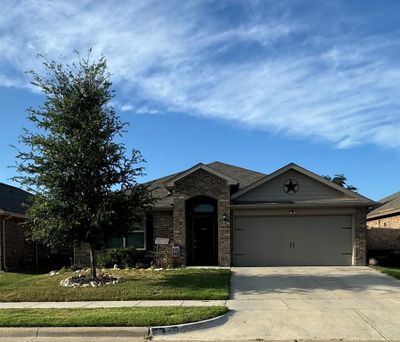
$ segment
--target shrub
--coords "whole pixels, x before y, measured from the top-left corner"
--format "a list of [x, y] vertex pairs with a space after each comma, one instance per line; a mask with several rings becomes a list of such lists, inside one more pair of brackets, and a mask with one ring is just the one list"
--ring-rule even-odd
[[150, 266], [151, 261], [146, 255], [145, 251], [138, 251], [133, 247], [129, 247], [125, 248], [120, 248], [110, 249], [106, 250], [98, 256], [98, 266], [102, 268], [111, 268], [117, 265], [121, 268], [134, 267], [146, 267]]

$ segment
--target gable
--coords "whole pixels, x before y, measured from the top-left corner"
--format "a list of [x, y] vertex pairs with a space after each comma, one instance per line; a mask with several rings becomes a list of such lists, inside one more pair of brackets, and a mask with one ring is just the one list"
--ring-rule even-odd
[[216, 175], [215, 174], [201, 168], [190, 173], [179, 179], [174, 182], [174, 191], [181, 192], [191, 192], [204, 193], [212, 192], [216, 188], [223, 187], [227, 188], [228, 184], [227, 180]]
[[[146, 183], [152, 192], [153, 196], [157, 199], [153, 206], [153, 207], [164, 208], [172, 208], [173, 202], [172, 190], [176, 182], [179, 182], [178, 178], [182, 179], [182, 173], [191, 174], [186, 172], [189, 170], [185, 170], [180, 172], [163, 177]], [[238, 182], [237, 186], [240, 190], [252, 184], [266, 176], [266, 174], [236, 166], [216, 161], [205, 165], [210, 169], [230, 177]], [[172, 180], [174, 184], [167, 184]], [[198, 163], [195, 167], [199, 167]]]
[[[250, 203], [283, 204], [292, 204], [307, 205], [314, 204], [319, 205], [323, 204], [327, 205], [354, 206], [352, 205], [367, 207], [371, 206], [377, 203], [355, 192], [353, 192], [293, 163], [290, 163], [282, 168], [239, 191], [231, 196], [231, 200], [235, 203], [242, 204]], [[291, 180], [298, 185], [295, 192], [288, 193], [284, 191], [284, 185]]]
[[[291, 169], [283, 173], [268, 181], [263, 183], [235, 199], [235, 203], [245, 203], [276, 202], [287, 203], [301, 201], [321, 200], [330, 199], [337, 199], [345, 197], [343, 193], [304, 174], [292, 169]], [[288, 193], [286, 192], [287, 188], [284, 184], [289, 184], [292, 179], [294, 184], [297, 183], [296, 190], [296, 194], [291, 191]]]
[[237, 185], [238, 181], [235, 179], [206, 165], [200, 163], [185, 171], [180, 173], [176, 176], [170, 179], [165, 185], [168, 188], [173, 188], [176, 182], [198, 171], [198, 170], [202, 170], [219, 178], [222, 179], [228, 183], [228, 185]]

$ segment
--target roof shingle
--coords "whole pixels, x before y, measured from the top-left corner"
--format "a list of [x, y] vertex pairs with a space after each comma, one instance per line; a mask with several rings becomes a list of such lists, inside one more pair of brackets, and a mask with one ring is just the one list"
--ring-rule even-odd
[[31, 194], [21, 189], [2, 183], [0, 183], [0, 210], [18, 214], [25, 214], [25, 209], [23, 206], [23, 204]]
[[392, 214], [397, 212], [400, 213], [400, 192], [397, 192], [393, 194], [384, 198], [377, 202], [382, 203], [378, 207], [373, 210], [368, 214], [368, 218], [382, 216], [389, 214]]

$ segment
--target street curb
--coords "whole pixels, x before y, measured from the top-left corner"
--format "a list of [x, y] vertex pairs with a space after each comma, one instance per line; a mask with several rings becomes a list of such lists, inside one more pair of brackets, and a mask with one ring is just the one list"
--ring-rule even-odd
[[0, 328], [0, 337], [50, 337], [54, 338], [61, 337], [143, 337], [147, 337], [149, 329], [146, 327], [50, 327], [41, 327], [37, 328]]
[[225, 314], [206, 320], [190, 323], [175, 325], [166, 326], [150, 327], [149, 332], [149, 336], [159, 336], [175, 334], [184, 332], [195, 331], [208, 328], [212, 328], [223, 324], [227, 322], [229, 317], [228, 317], [232, 312], [231, 310]]

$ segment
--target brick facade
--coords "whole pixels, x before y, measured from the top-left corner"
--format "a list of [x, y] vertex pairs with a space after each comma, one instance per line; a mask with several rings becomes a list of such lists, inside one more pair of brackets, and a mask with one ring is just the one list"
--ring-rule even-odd
[[354, 216], [354, 257], [353, 264], [356, 266], [362, 266], [366, 265], [366, 250], [367, 246], [366, 225], [366, 208], [356, 208]]
[[1, 229], [0, 243], [1, 248], [0, 259], [0, 270], [17, 271], [25, 269], [27, 265], [33, 265], [35, 262], [35, 245], [27, 240], [25, 229], [25, 226], [23, 225], [24, 219], [15, 217], [5, 220], [5, 230], [3, 235], [3, 219], [0, 220]]
[[379, 218], [371, 220], [370, 221], [369, 219], [367, 224], [369, 228], [377, 228], [400, 229], [400, 214], [392, 216]]
[[164, 267], [175, 266], [174, 261], [172, 257], [172, 246], [174, 242], [173, 223], [173, 212], [171, 207], [171, 210], [153, 210], [153, 244], [156, 238], [169, 238], [169, 245], [153, 245], [152, 248], [154, 252], [155, 257], [157, 261], [158, 265]]
[[400, 251], [400, 229], [386, 228], [367, 228], [367, 245], [368, 251]]
[[367, 225], [368, 227], [367, 232], [367, 247], [369, 251], [400, 251], [400, 215], [392, 215], [394, 216], [382, 217], [372, 220], [368, 220]]
[[209, 172], [202, 169], [198, 169], [180, 180], [176, 181], [173, 192], [173, 244], [180, 247], [181, 251], [181, 256], [175, 259], [177, 264], [183, 265], [187, 265], [187, 248], [186, 243], [187, 239], [186, 208], [186, 201], [197, 196], [207, 196], [217, 200], [217, 219], [218, 241], [218, 264], [221, 266], [230, 266], [231, 262], [231, 236], [230, 213], [230, 189], [226, 180], [214, 175]]

